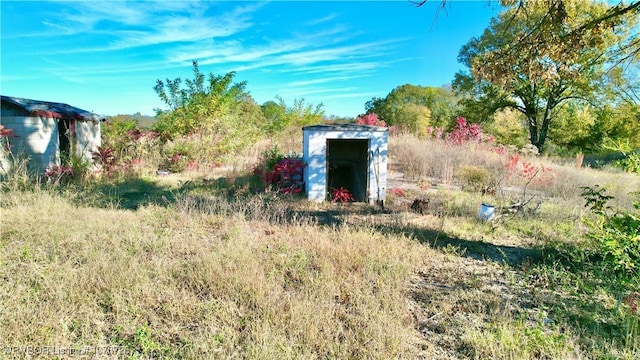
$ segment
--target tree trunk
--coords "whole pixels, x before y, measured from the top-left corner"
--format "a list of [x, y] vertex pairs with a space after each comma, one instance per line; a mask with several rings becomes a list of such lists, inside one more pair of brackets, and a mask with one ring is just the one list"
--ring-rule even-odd
[[542, 155], [544, 144], [546, 140], [549, 125], [549, 121], [546, 120], [548, 119], [545, 119], [542, 126], [538, 140], [538, 144], [535, 145], [538, 149], [538, 153]]
[[[548, 99], [543, 117], [537, 144], [535, 144], [538, 149], [538, 154], [542, 154], [548, 131], [551, 120], [551, 114], [552, 110], [560, 103], [556, 101], [556, 97], [552, 95]], [[562, 93], [562, 89], [559, 93]]]
[[538, 132], [537, 119], [534, 117], [528, 117], [529, 127], [530, 143], [535, 146], [538, 147]]

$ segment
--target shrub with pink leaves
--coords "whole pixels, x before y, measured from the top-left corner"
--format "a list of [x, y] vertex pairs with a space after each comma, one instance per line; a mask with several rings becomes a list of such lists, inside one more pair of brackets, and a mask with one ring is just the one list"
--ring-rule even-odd
[[345, 187], [342, 187], [338, 188], [332, 189], [332, 202], [336, 203], [351, 202], [355, 201], [355, 199], [348, 189], [344, 188]]
[[399, 197], [406, 197], [407, 195], [404, 189], [400, 188], [394, 188], [390, 190], [392, 191], [391, 192], [394, 196]]
[[446, 134], [444, 128], [440, 127], [428, 127], [426, 130], [427, 137], [439, 140], [444, 139], [449, 143], [455, 145], [461, 145], [472, 142], [492, 142], [496, 139], [492, 136], [488, 136], [484, 134], [480, 125], [476, 123], [469, 123], [464, 117], [458, 117], [456, 120], [456, 124], [453, 130]]
[[542, 185], [550, 183], [553, 177], [551, 168], [540, 165], [540, 166], [525, 160], [520, 154], [511, 154], [506, 164], [506, 173], [505, 175], [507, 179], [517, 177], [525, 181], [533, 183], [535, 185]]
[[44, 173], [45, 177], [50, 181], [56, 185], [70, 180], [73, 176], [73, 170], [71, 166], [66, 166], [54, 165], [47, 168]]
[[453, 131], [447, 134], [446, 139], [450, 142], [454, 144], [462, 144], [473, 141], [478, 142], [482, 140], [482, 136], [483, 134], [480, 125], [473, 123], [468, 123], [466, 119], [462, 117], [458, 117], [456, 121], [455, 127]]
[[264, 187], [265, 191], [274, 190], [281, 194], [298, 194], [302, 192], [304, 188], [304, 182], [303, 173], [305, 166], [302, 158], [290, 156], [286, 157], [280, 154], [276, 147], [263, 155], [264, 159], [253, 169], [253, 175], [259, 177]]
[[356, 118], [355, 123], [359, 125], [366, 125], [382, 127], [387, 127], [387, 123], [380, 119], [379, 119], [378, 115], [374, 113], [369, 113], [364, 115], [363, 115]]
[[110, 147], [104, 147], [100, 146], [96, 151], [92, 152], [92, 157], [95, 162], [101, 166], [103, 171], [106, 176], [111, 176], [115, 168], [116, 163], [115, 150]]
[[436, 127], [428, 126], [427, 129], [426, 134], [428, 138], [433, 138], [437, 140], [441, 140], [443, 136], [444, 132], [444, 128], [440, 127]]
[[9, 139], [12, 138], [18, 137], [13, 131], [12, 129], [4, 127], [4, 126], [0, 124], [0, 145], [6, 152], [10, 152], [11, 150], [11, 145]]

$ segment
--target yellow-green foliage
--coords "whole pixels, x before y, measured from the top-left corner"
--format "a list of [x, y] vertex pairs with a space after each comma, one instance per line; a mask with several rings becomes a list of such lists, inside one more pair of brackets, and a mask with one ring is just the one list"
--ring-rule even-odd
[[504, 145], [512, 145], [518, 148], [521, 148], [528, 143], [528, 139], [526, 129], [524, 125], [526, 121], [521, 113], [512, 109], [507, 108], [496, 112], [491, 123], [487, 127], [486, 131], [496, 137], [496, 143]]
[[495, 182], [492, 178], [491, 173], [485, 168], [474, 166], [461, 166], [458, 170], [456, 176], [466, 189], [473, 191], [479, 191], [486, 190], [490, 187], [495, 187]]

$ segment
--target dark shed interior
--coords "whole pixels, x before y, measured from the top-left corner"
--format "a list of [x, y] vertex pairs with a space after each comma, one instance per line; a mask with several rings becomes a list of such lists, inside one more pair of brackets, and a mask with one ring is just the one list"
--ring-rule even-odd
[[368, 176], [367, 172], [369, 159], [368, 153], [369, 139], [327, 139], [328, 195], [330, 197], [333, 189], [344, 187], [354, 196], [354, 200], [358, 202], [365, 202], [367, 199]]

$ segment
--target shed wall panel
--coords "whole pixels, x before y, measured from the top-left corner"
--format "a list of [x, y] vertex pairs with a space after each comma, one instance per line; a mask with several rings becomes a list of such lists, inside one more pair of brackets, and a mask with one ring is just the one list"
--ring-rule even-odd
[[91, 121], [75, 121], [75, 126], [76, 154], [88, 160], [91, 160], [93, 151], [96, 151], [101, 144], [100, 123]]
[[[7, 97], [3, 96], [0, 112], [0, 124], [8, 128], [12, 129], [17, 138], [11, 139], [12, 151], [15, 155], [21, 158], [29, 158], [29, 165], [40, 172], [52, 165], [60, 165], [60, 142], [58, 126], [58, 119], [50, 117], [34, 115], [32, 111], [44, 114], [57, 113], [70, 120], [61, 120], [73, 123], [74, 132], [71, 136], [74, 146], [71, 151], [87, 160], [92, 161], [91, 153], [96, 150], [101, 144], [100, 122], [103, 118], [80, 109], [74, 108], [65, 104], [46, 102], [41, 102], [34, 100]], [[8, 156], [0, 150], [0, 173], [8, 171], [10, 163]], [[37, 111], [42, 108], [50, 110], [42, 112]]]
[[[17, 137], [11, 139], [12, 148], [12, 152], [17, 158], [29, 158], [29, 164], [32, 168], [40, 173], [50, 166], [59, 163], [57, 120], [56, 119], [37, 116], [12, 116], [2, 118], [2, 124], [8, 128], [12, 129], [14, 133]], [[5, 155], [3, 165], [6, 172], [10, 162]]]

